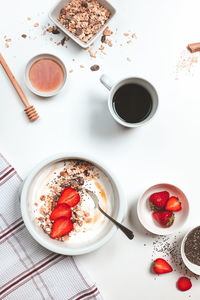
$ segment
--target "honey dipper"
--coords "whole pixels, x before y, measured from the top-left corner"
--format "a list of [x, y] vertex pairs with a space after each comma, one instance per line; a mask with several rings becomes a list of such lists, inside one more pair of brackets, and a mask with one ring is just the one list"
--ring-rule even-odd
[[25, 109], [24, 110], [28, 117], [31, 122], [35, 121], [39, 117], [34, 107], [35, 106], [31, 106], [28, 101], [22, 90], [14, 76], [11, 71], [3, 57], [0, 52], [0, 63], [4, 69], [12, 84], [16, 90], [21, 100], [25, 107]]

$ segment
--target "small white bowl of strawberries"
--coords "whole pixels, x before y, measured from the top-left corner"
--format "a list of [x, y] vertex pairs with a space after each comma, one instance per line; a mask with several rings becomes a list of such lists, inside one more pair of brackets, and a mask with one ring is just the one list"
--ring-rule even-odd
[[138, 201], [137, 210], [138, 217], [142, 225], [149, 231], [155, 234], [160, 235], [166, 235], [171, 234], [177, 231], [182, 227], [186, 220], [188, 216], [189, 212], [189, 204], [187, 199], [184, 193], [177, 187], [173, 185], [164, 183], [162, 184], [158, 184], [151, 187], [145, 191]]

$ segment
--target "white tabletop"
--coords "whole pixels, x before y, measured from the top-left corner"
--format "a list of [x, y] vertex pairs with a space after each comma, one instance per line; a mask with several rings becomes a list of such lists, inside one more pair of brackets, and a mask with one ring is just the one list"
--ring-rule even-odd
[[[182, 234], [191, 226], [198, 224], [200, 205], [199, 193], [200, 145], [199, 141], [200, 117], [199, 81], [200, 77], [200, 54], [190, 54], [186, 49], [187, 43], [199, 41], [199, 13], [200, 5], [198, 0], [169, 0], [165, 1], [155, 0], [150, 1], [140, 0], [112, 1], [118, 11], [110, 26], [114, 33], [112, 37], [113, 47], [105, 47], [106, 55], [98, 53], [96, 59], [90, 57], [87, 51], [81, 49], [71, 41], [67, 41], [68, 48], [56, 45], [54, 41], [61, 40], [62, 35], [53, 36], [49, 34], [42, 35], [42, 26], [48, 23], [48, 11], [58, 0], [32, 1], [21, 0], [2, 1], [0, 11], [1, 35], [0, 49], [31, 103], [37, 108], [40, 118], [36, 123], [29, 123], [23, 112], [23, 107], [15, 91], [0, 67], [0, 141], [1, 151], [24, 179], [36, 163], [54, 153], [80, 151], [95, 156], [106, 163], [118, 177], [124, 189], [129, 208], [125, 222], [135, 233], [135, 240], [129, 241], [119, 230], [111, 241], [96, 252], [80, 257], [80, 260], [90, 275], [97, 283], [105, 300], [162, 299], [199, 299], [200, 290], [198, 281], [192, 277], [193, 288], [184, 294], [176, 289], [176, 281], [183, 273], [177, 270], [169, 274], [157, 277], [149, 271], [156, 238], [146, 235], [136, 216], [136, 203], [139, 196], [151, 185], [163, 182], [175, 184], [185, 192], [190, 202], [190, 218], [183, 229]], [[160, 103], [157, 115], [148, 125], [138, 129], [126, 129], [115, 123], [108, 111], [107, 102], [108, 91], [99, 83], [99, 76], [105, 72], [115, 80], [128, 75], [143, 77], [151, 82], [158, 91]], [[23, 77], [26, 63], [35, 54], [49, 52], [58, 55], [64, 62], [68, 70], [73, 68], [74, 72], [69, 74], [65, 90], [57, 96], [50, 99], [40, 99], [26, 89]], [[128, 37], [124, 36], [125, 32], [136, 33], [136, 37], [127, 45]], [[89, 67], [94, 64], [100, 64], [100, 71], [92, 72]], [[5, 47], [4, 35], [12, 39], [9, 48]], [[23, 40], [22, 33], [32, 37]], [[161, 253], [154, 253], [155, 258], [164, 255]], [[38, 28], [32, 25], [37, 22], [41, 25]], [[97, 50], [100, 45], [98, 40], [95, 46]], [[26, 17], [32, 17], [29, 22]], [[126, 59], [131, 57], [131, 63]]]

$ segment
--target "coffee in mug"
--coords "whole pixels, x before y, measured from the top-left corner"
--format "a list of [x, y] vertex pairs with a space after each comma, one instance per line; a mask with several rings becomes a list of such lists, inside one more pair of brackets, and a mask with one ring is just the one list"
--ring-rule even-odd
[[151, 120], [155, 114], [157, 110], [158, 104], [158, 96], [156, 91], [152, 84], [146, 80], [141, 78], [135, 77], [131, 77], [125, 78], [121, 80], [114, 84], [110, 78], [104, 74], [100, 78], [100, 80], [106, 88], [110, 91], [108, 97], [108, 107], [111, 114], [115, 120], [123, 126], [132, 128], [141, 126], [145, 124]]
[[152, 104], [153, 104], [151, 95], [150, 94], [147, 89], [142, 86], [138, 84], [132, 83], [128, 84], [126, 84], [120, 87], [119, 88], [115, 93], [113, 97], [113, 108], [117, 115], [126, 122], [129, 123], [136, 123], [140, 122], [144, 120], [148, 117], [151, 112], [152, 108]]

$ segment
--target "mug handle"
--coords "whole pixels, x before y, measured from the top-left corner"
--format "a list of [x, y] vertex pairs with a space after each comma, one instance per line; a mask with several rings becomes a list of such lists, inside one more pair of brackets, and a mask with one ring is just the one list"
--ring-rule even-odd
[[101, 74], [100, 81], [108, 90], [111, 90], [114, 83], [113, 83], [112, 79], [110, 79], [107, 75], [103, 74], [102, 76]]

